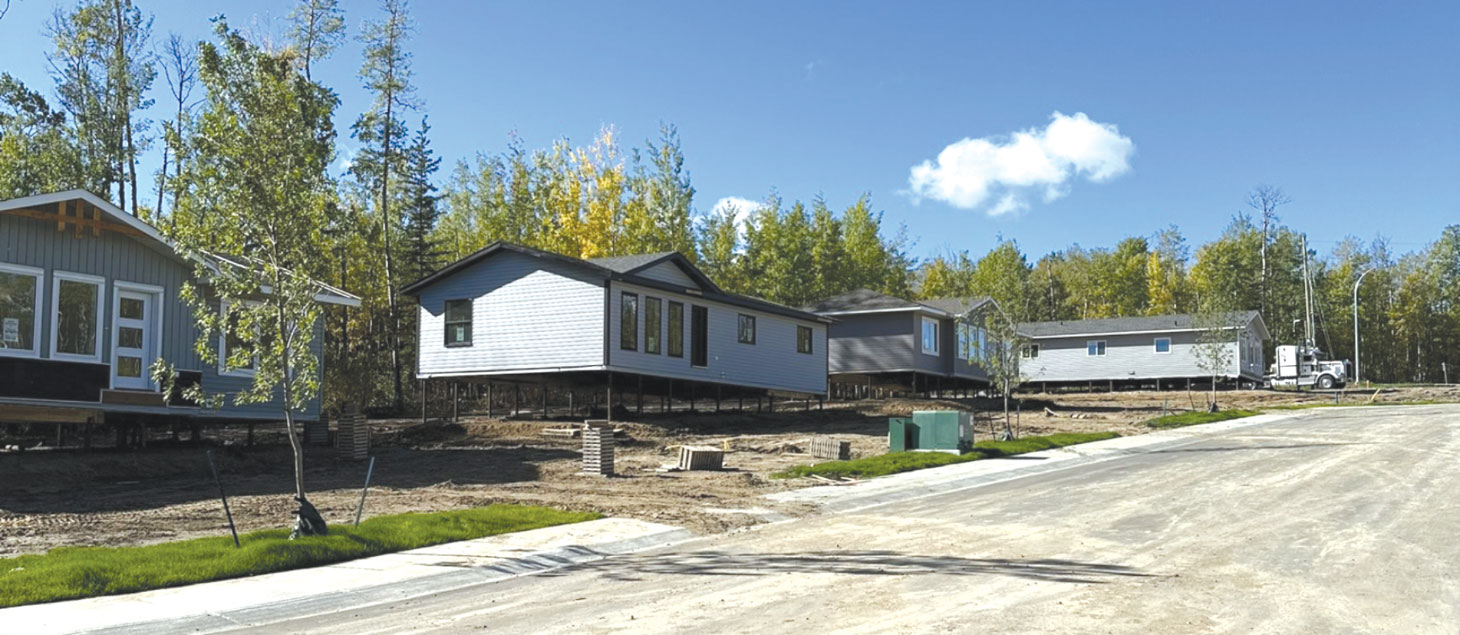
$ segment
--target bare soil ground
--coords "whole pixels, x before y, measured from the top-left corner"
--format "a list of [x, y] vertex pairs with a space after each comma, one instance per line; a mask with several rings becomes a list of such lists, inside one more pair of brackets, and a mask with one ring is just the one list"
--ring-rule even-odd
[[[894, 399], [827, 404], [824, 410], [783, 409], [775, 414], [689, 413], [647, 414], [621, 426], [627, 435], [618, 440], [615, 478], [580, 475], [580, 440], [542, 435], [542, 429], [563, 427], [568, 423], [463, 417], [460, 423], [372, 420], [377, 462], [364, 516], [412, 511], [435, 511], [510, 502], [592, 511], [683, 526], [707, 534], [763, 522], [765, 510], [795, 516], [811, 510], [771, 505], [760, 495], [809, 483], [770, 479], [769, 473], [814, 460], [803, 452], [812, 435], [829, 435], [852, 442], [854, 457], [886, 451], [886, 417], [923, 409], [955, 408], [981, 411], [978, 436], [986, 439], [999, 401]], [[56, 546], [141, 544], [224, 533], [228, 529], [201, 445], [153, 445], [144, 451], [46, 451], [0, 452], [0, 556], [40, 552]], [[1017, 421], [1021, 434], [1108, 430], [1127, 435], [1148, 432], [1141, 423], [1166, 411], [1184, 411], [1204, 405], [1203, 393], [1147, 392], [1034, 394], [1023, 397]], [[245, 448], [236, 444], [211, 446], [240, 532], [288, 524], [293, 486], [288, 446], [276, 443]], [[310, 447], [305, 480], [310, 499], [331, 523], [350, 522], [359, 499], [366, 464], [339, 459], [331, 449]], [[1217, 394], [1223, 408], [1260, 408], [1335, 401], [1333, 394], [1225, 391]], [[653, 472], [675, 461], [679, 445], [728, 447], [725, 472]], [[1460, 388], [1416, 387], [1343, 394], [1343, 402], [1460, 401]]]

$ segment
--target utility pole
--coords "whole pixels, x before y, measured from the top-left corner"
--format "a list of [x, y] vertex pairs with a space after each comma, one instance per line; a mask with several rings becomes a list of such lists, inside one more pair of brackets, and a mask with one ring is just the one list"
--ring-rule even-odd
[[1353, 292], [1353, 323], [1354, 345], [1354, 383], [1358, 384], [1361, 376], [1360, 359], [1360, 344], [1359, 329], [1358, 306], [1358, 293], [1361, 283], [1365, 276], [1374, 271], [1377, 267], [1369, 267], [1361, 272], [1354, 283]]

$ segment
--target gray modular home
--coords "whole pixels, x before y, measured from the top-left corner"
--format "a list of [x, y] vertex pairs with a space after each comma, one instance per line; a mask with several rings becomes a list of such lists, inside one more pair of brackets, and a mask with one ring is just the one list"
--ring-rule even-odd
[[[1019, 331], [1031, 341], [1021, 352], [1021, 368], [1031, 386], [1090, 385], [1113, 387], [1119, 384], [1152, 385], [1157, 388], [1188, 384], [1191, 380], [1210, 381], [1210, 373], [1199, 366], [1196, 351], [1201, 331], [1192, 315], [1157, 316], [1025, 323], [1018, 325]], [[1222, 380], [1261, 382], [1263, 374], [1263, 343], [1269, 339], [1269, 332], [1257, 311], [1233, 312], [1219, 322], [1228, 336], [1230, 366], [1219, 375]]]
[[761, 300], [725, 292], [682, 255], [674, 252], [585, 260], [499, 241], [403, 288], [402, 293], [416, 297], [419, 305], [418, 377], [423, 380], [484, 381], [540, 385], [605, 386], [613, 390], [675, 396], [729, 396], [775, 392], [814, 396], [826, 394], [827, 346], [825, 317]]
[[858, 386], [919, 392], [987, 387], [989, 383], [985, 370], [976, 363], [987, 336], [981, 327], [968, 318], [992, 303], [988, 298], [957, 299], [953, 298], [909, 301], [862, 288], [822, 301], [804, 309], [833, 320], [828, 329], [829, 371], [831, 384], [849, 388]]
[[[203, 362], [196, 350], [198, 333], [191, 309], [178, 296], [183, 285], [194, 273], [193, 263], [182, 258], [156, 229], [90, 193], [77, 190], [0, 202], [0, 422], [107, 422], [187, 418], [221, 420], [281, 419], [279, 404], [232, 405], [231, 395], [253, 382], [251, 370], [225, 369]], [[221, 410], [204, 409], [183, 401], [178, 393], [165, 398], [150, 377], [149, 368], [158, 357], [174, 364], [180, 385], [200, 384], [207, 393], [230, 396]], [[319, 302], [358, 307], [358, 298], [320, 284]], [[318, 419], [319, 405], [317, 400], [301, 415], [304, 420]], [[323, 325], [317, 325], [312, 345], [319, 354]]]

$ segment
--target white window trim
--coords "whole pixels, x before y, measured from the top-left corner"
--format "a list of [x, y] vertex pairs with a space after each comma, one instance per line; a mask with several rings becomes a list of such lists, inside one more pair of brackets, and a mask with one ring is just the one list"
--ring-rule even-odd
[[[157, 382], [150, 377], [150, 363], [161, 357], [161, 342], [163, 337], [165, 288], [161, 286], [118, 280], [113, 280], [112, 311], [114, 315], [120, 305], [120, 295], [123, 291], [153, 295], [154, 301], [153, 334], [150, 352], [152, 360], [144, 360], [143, 372], [153, 390], [160, 390]], [[118, 347], [114, 345], [111, 348], [110, 362], [113, 370], [109, 375], [109, 389], [115, 389], [115, 372], [117, 363]], [[116, 343], [119, 337], [119, 325], [113, 314], [111, 321], [111, 342]]]
[[[52, 270], [52, 298], [49, 318], [51, 326], [50, 349], [50, 358], [59, 361], [72, 361], [98, 363], [103, 363], [105, 324], [109, 322], [105, 300], [104, 291], [107, 285], [105, 277], [58, 270]], [[58, 348], [59, 336], [59, 316], [60, 286], [63, 280], [96, 285], [96, 298], [97, 316], [95, 328], [96, 347], [93, 355], [82, 355], [60, 352]]]
[[[1105, 356], [1105, 352], [1100, 349], [1108, 349], [1108, 345], [1106, 340], [1087, 340], [1086, 345], [1087, 357], [1101, 357]], [[1095, 347], [1095, 353], [1090, 352], [1093, 344]]]
[[16, 349], [0, 348], [0, 356], [32, 358], [39, 358], [42, 350], [41, 333], [41, 327], [44, 319], [43, 306], [43, 289], [45, 281], [45, 270], [37, 268], [0, 262], [0, 272], [22, 275], [29, 275], [35, 278], [35, 294], [32, 310], [33, 318], [31, 343], [33, 348], [29, 351]]
[[[940, 336], [938, 319], [929, 317], [922, 317], [920, 324], [919, 337], [921, 349], [924, 354], [933, 355], [938, 355], [940, 346]], [[927, 326], [930, 322], [933, 326], [933, 347], [930, 349], [926, 346], [927, 342], [925, 335]]]
[[[227, 332], [227, 318], [230, 302], [226, 300], [220, 300], [220, 311], [223, 321], [223, 328], [219, 334], [217, 354], [218, 355], [217, 372], [220, 377], [231, 377], [252, 378], [256, 376], [258, 364], [258, 355], [254, 354], [254, 369], [227, 369], [227, 346], [226, 342]], [[242, 304], [255, 306], [262, 303], [245, 301]]]
[[[1171, 354], [1173, 347], [1172, 337], [1159, 337], [1157, 338], [1153, 338], [1153, 353], [1162, 355]], [[1166, 344], [1167, 351], [1161, 351], [1159, 348], [1159, 343], [1164, 340]]]

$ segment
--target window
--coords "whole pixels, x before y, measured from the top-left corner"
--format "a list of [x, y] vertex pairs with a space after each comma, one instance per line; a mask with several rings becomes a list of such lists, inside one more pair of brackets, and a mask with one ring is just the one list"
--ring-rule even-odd
[[954, 356], [958, 359], [970, 359], [971, 353], [971, 325], [960, 323], [957, 326], [957, 344]]
[[39, 353], [40, 322], [37, 318], [37, 310], [41, 301], [41, 281], [44, 274], [43, 270], [14, 265], [0, 264], [0, 355], [36, 357]]
[[675, 357], [683, 357], [684, 304], [670, 301], [668, 305], [667, 345], [669, 355]]
[[738, 342], [746, 344], [756, 344], [756, 317], [743, 314], [738, 314]]
[[621, 296], [620, 339], [621, 348], [625, 350], [637, 350], [638, 346], [638, 294], [623, 292]]
[[661, 334], [662, 330], [661, 309], [662, 302], [660, 298], [652, 297], [645, 297], [645, 353], [656, 354], [661, 354]]
[[1038, 359], [1040, 352], [1040, 344], [1030, 344], [1022, 347], [1021, 350], [1021, 358], [1028, 359]]
[[987, 334], [985, 328], [979, 327], [977, 330], [975, 342], [976, 347], [974, 359], [980, 360], [985, 359], [987, 347]]
[[1171, 352], [1171, 338], [1168, 337], [1154, 338], [1154, 352], [1158, 354], [1166, 354]]
[[239, 320], [240, 312], [231, 310], [230, 303], [224, 301], [220, 308], [226, 322], [225, 332], [220, 336], [219, 374], [225, 376], [252, 377], [257, 369], [257, 355], [250, 354], [249, 344], [240, 332]]
[[797, 350], [799, 353], [810, 354], [813, 352], [814, 333], [812, 328], [807, 326], [797, 326]]
[[444, 343], [445, 347], [467, 347], [472, 345], [473, 302], [469, 299], [446, 300], [445, 305]]
[[52, 310], [52, 344], [53, 358], [87, 361], [100, 361], [102, 287], [106, 279], [97, 277], [58, 271], [54, 273], [55, 287]]
[[1087, 341], [1087, 356], [1105, 356], [1106, 352], [1106, 341], [1102, 340], [1097, 341]]
[[938, 320], [924, 317], [922, 321], [922, 351], [927, 354], [935, 355], [939, 353]]

